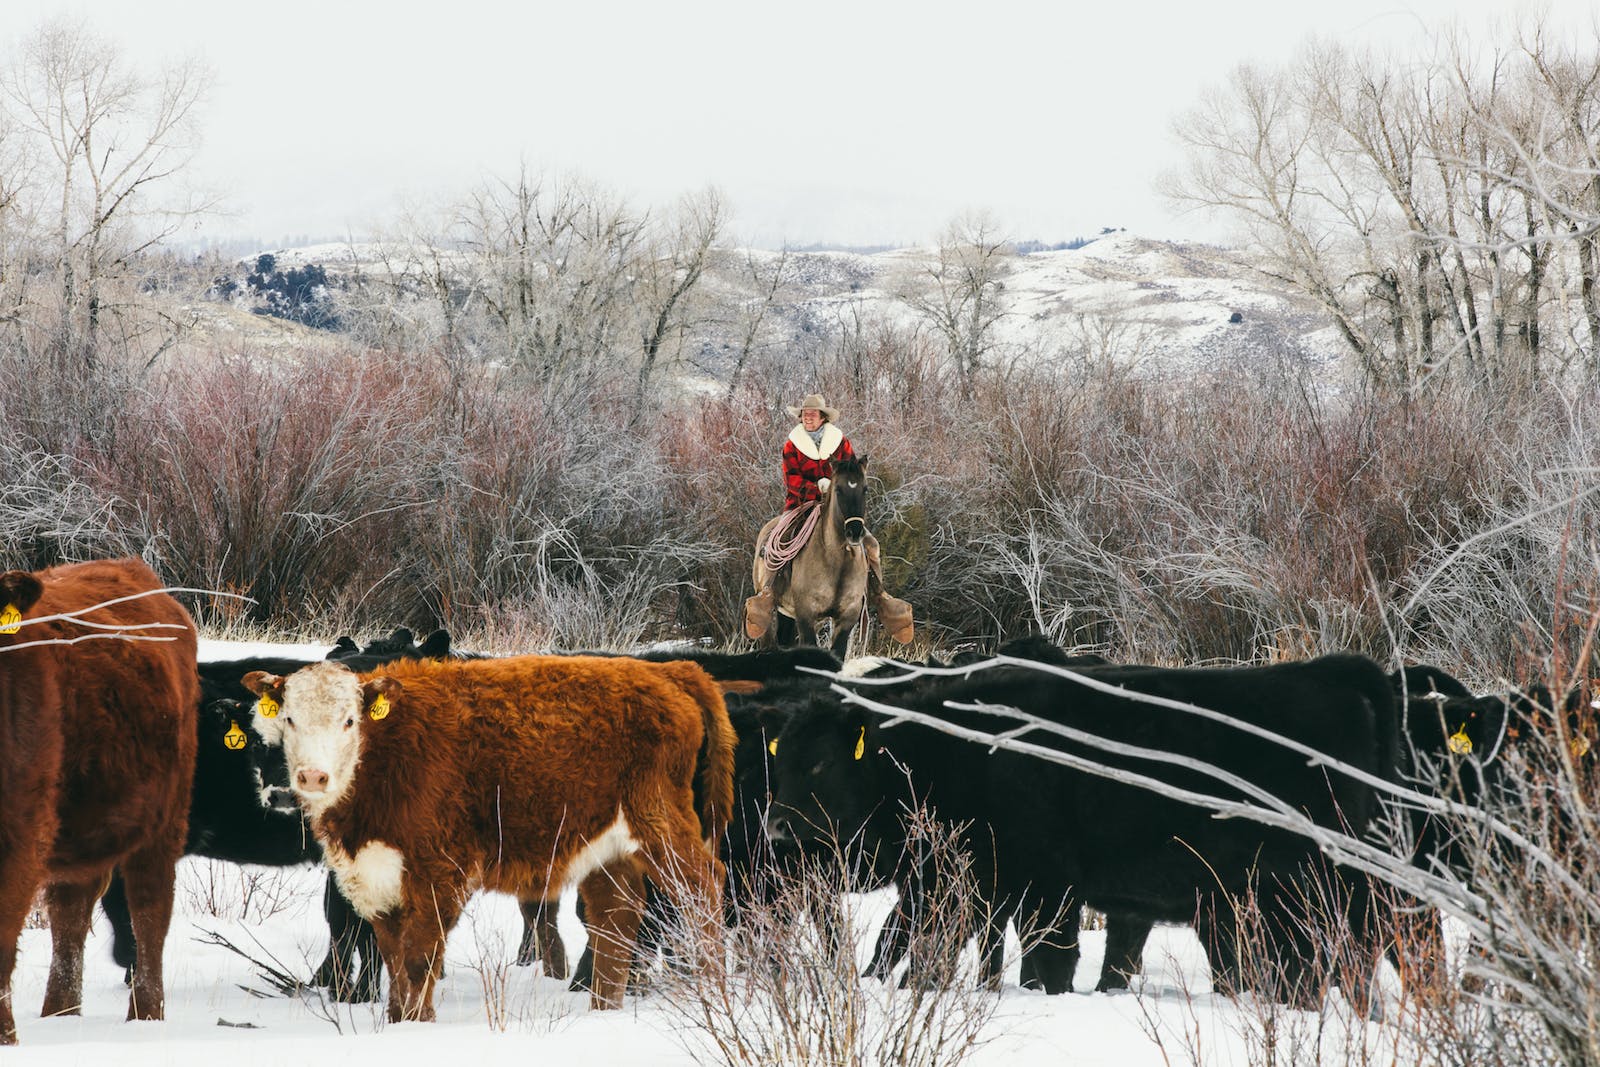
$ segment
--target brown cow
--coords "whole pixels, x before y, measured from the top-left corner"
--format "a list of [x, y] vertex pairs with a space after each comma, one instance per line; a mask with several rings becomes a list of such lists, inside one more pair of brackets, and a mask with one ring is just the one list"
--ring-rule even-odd
[[[195, 752], [198, 693], [195, 628], [182, 606], [162, 593], [84, 612], [95, 605], [161, 588], [161, 581], [139, 560], [117, 560], [62, 566], [38, 572], [11, 571], [0, 575], [0, 1045], [17, 1042], [11, 988], [18, 937], [37, 887], [44, 883], [54, 950], [41, 1014], [48, 1016], [81, 1013], [82, 961], [92, 908], [115, 867], [121, 866], [139, 952], [129, 1001], [128, 1019], [163, 1018], [162, 953], [172, 911], [174, 868], [184, 846]], [[38, 619], [75, 612], [82, 617], [25, 624], [9, 634], [5, 619]], [[84, 624], [127, 628], [120, 633]]]
[[[734, 737], [719, 689], [701, 667], [683, 662], [657, 664], [622, 658], [525, 656], [499, 660], [398, 662], [358, 676], [336, 662], [315, 663], [285, 678], [254, 672], [243, 683], [259, 695], [255, 727], [269, 742], [282, 739], [292, 784], [347, 898], [374, 926], [390, 978], [389, 1019], [434, 1019], [432, 989], [448, 935], [470, 893], [479, 887], [537, 900], [577, 882], [598, 956], [592, 1006], [619, 1007], [638, 924], [643, 878], [648, 875], [700, 919], [707, 944], [715, 936], [723, 871], [706, 841], [719, 840], [731, 812]], [[697, 760], [701, 811], [694, 801]]]

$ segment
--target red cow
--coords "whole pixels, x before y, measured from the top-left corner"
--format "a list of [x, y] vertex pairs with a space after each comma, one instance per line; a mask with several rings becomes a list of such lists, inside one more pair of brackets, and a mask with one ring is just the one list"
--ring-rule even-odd
[[[54, 950], [41, 1014], [45, 1016], [81, 1013], [83, 952], [93, 906], [115, 867], [122, 868], [139, 954], [130, 992], [128, 1019], [163, 1018], [162, 955], [172, 910], [174, 869], [184, 847], [195, 752], [198, 691], [195, 630], [186, 611], [167, 594], [141, 595], [163, 585], [149, 568], [138, 560], [116, 560], [0, 574], [0, 1045], [17, 1042], [11, 987], [19, 934], [37, 888], [44, 883]], [[80, 616], [16, 626], [15, 622], [80, 612]], [[98, 604], [138, 596], [117, 604], [84, 611]]]
[[357, 675], [336, 662], [318, 663], [284, 678], [254, 671], [243, 682], [260, 696], [255, 727], [269, 741], [282, 740], [293, 787], [347, 899], [374, 925], [390, 979], [389, 1018], [432, 1020], [432, 989], [449, 932], [473, 890], [509, 892], [525, 900], [555, 897], [564, 885], [578, 884], [597, 958], [592, 1005], [620, 1007], [647, 875], [700, 923], [707, 942], [716, 935], [723, 871], [707, 842], [719, 840], [731, 813], [734, 736], [718, 687], [698, 665], [680, 662], [658, 664], [623, 658], [526, 656], [504, 659], [402, 662]]

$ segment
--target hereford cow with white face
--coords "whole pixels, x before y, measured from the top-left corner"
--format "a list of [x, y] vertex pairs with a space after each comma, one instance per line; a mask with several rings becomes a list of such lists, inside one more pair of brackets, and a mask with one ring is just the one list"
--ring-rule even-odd
[[713, 940], [722, 870], [703, 842], [720, 838], [732, 809], [733, 734], [719, 688], [703, 670], [690, 663], [653, 664], [625, 658], [531, 656], [489, 660], [403, 662], [358, 675], [335, 662], [318, 663], [284, 677], [252, 672], [243, 683], [260, 697], [254, 724], [265, 739], [282, 743], [292, 785], [346, 897], [374, 926], [390, 978], [389, 1018], [432, 1020], [432, 987], [447, 936], [471, 892], [480, 888], [510, 893], [524, 900], [554, 898], [566, 884], [577, 884], [584, 899], [592, 943], [598, 946], [593, 1006], [620, 1006], [646, 875], [703, 923], [703, 937]]

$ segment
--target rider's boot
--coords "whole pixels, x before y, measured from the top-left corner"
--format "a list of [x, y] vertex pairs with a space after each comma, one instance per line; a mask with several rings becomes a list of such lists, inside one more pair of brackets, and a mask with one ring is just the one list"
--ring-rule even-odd
[[772, 587], [772, 578], [770, 574], [759, 591], [745, 601], [745, 629], [748, 637], [753, 640], [760, 640], [767, 634], [771, 625], [775, 604], [775, 598]]
[[913, 638], [915, 633], [912, 606], [906, 601], [888, 594], [882, 577], [880, 548], [876, 538], [869, 534], [865, 538], [866, 555], [869, 568], [867, 596], [877, 614], [881, 624], [893, 640], [902, 644], [908, 644]]

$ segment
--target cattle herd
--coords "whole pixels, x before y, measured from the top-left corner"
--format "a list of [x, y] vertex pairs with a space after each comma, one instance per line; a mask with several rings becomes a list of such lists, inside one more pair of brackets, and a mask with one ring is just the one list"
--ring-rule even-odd
[[[1195, 923], [1220, 986], [1244, 983], [1235, 903], [1250, 890], [1273, 925], [1278, 998], [1294, 999], [1316, 929], [1288, 918], [1312, 878], [1341, 884], [1339, 919], [1385, 952], [1372, 884], [1326, 860], [1310, 837], [1244, 819], [1221, 819], [1175, 795], [1186, 790], [1251, 799], [1355, 838], [1393, 832], [1383, 784], [1442, 791], [1470, 804], [1492, 786], [1499, 753], [1537, 702], [1477, 696], [1435, 667], [1392, 672], [1353, 654], [1265, 666], [1185, 669], [1113, 664], [1030, 638], [1000, 648], [1005, 658], [959, 657], [941, 673], [872, 665], [854, 677], [825, 649], [471, 656], [454, 652], [442, 630], [419, 643], [404, 629], [362, 648], [345, 638], [320, 662], [271, 657], [197, 663], [194, 624], [143, 563], [121, 559], [0, 576], [0, 1045], [17, 1042], [11, 987], [21, 926], [42, 886], [54, 943], [42, 1014], [80, 1011], [84, 944], [97, 899], [113, 924], [115, 960], [127, 968], [130, 1020], [163, 1017], [162, 950], [172, 911], [174, 864], [184, 854], [262, 865], [326, 864], [329, 951], [310, 981], [340, 1000], [375, 1001], [387, 973], [389, 1018], [430, 1020], [446, 936], [479, 888], [516, 895], [526, 921], [518, 959], [564, 978], [568, 968], [553, 916], [562, 889], [575, 886], [589, 941], [575, 978], [597, 1008], [620, 1006], [641, 939], [676, 917], [686, 967], [709, 967], [721, 951], [721, 932], [799, 856], [835, 863], [843, 889], [899, 889], [869, 970], [888, 978], [927, 908], [957, 906], [932, 891], [941, 875], [908, 843], [907, 814], [922, 808], [955, 828], [970, 863], [982, 979], [998, 986], [1007, 924], [1024, 933], [1023, 984], [1057, 994], [1073, 988], [1081, 904], [1107, 913], [1107, 946], [1097, 989], [1126, 987], [1154, 922]], [[1435, 819], [1406, 813], [1416, 863], [1460, 865], [1459, 844]], [[1005, 729], [1023, 745], [974, 744]]]

